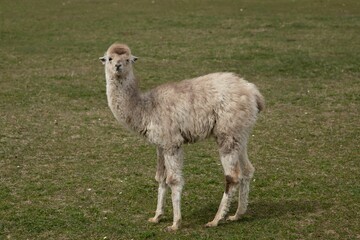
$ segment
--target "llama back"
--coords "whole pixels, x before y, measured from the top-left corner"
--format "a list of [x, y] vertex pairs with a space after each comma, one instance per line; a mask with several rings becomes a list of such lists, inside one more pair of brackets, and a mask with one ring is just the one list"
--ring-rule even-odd
[[265, 109], [265, 103], [264, 98], [257, 88], [254, 84], [249, 82], [244, 79], [233, 73], [215, 73], [213, 74], [205, 75], [204, 78], [208, 78], [211, 83], [216, 90], [214, 95], [210, 97], [210, 101], [214, 101], [217, 103], [215, 105], [219, 103], [223, 105], [228, 103], [231, 107], [227, 107], [227, 111], [232, 112], [244, 109], [251, 108], [256, 108], [256, 113], [257, 113]]
[[[179, 82], [162, 85], [153, 90], [151, 94], [154, 100], [153, 105], [155, 109], [151, 118], [151, 123], [148, 127], [148, 132], [154, 143], [160, 143], [157, 141], [178, 141], [179, 143], [188, 142], [194, 142], [205, 138], [212, 134], [214, 130], [218, 132], [226, 132], [233, 131], [235, 135], [241, 128], [250, 127], [255, 123], [258, 109], [263, 107], [263, 99], [261, 95], [254, 84], [250, 83], [243, 79], [232, 73], [213, 73], [196, 78]], [[158, 126], [166, 126], [166, 128], [161, 128]]]

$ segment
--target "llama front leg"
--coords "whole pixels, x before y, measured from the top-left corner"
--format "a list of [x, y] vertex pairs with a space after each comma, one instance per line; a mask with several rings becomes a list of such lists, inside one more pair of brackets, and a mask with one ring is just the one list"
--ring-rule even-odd
[[157, 205], [156, 211], [154, 217], [149, 219], [148, 221], [154, 223], [158, 223], [163, 215], [164, 213], [165, 202], [166, 190], [167, 186], [166, 185], [166, 174], [164, 158], [163, 150], [162, 149], [158, 147], [157, 150], [157, 169], [155, 178], [156, 180], [159, 184], [158, 190]]
[[165, 229], [168, 231], [175, 231], [179, 229], [181, 224], [181, 218], [182, 220], [181, 213], [181, 202], [182, 184], [178, 183], [180, 184], [173, 184], [171, 187], [172, 195], [171, 193], [172, 198], [173, 212], [173, 224]]
[[173, 224], [167, 228], [167, 231], [174, 231], [180, 228], [181, 222], [181, 196], [182, 190], [184, 183], [182, 175], [182, 167], [183, 163], [182, 148], [176, 148], [164, 154], [165, 159], [166, 177], [166, 184], [170, 187], [172, 192], [171, 197], [172, 195], [173, 215]]
[[157, 204], [156, 212], [154, 217], [149, 219], [148, 221], [154, 223], [159, 223], [159, 222], [162, 217], [164, 213], [165, 202], [166, 190], [166, 186], [165, 181], [159, 183], [158, 191]]

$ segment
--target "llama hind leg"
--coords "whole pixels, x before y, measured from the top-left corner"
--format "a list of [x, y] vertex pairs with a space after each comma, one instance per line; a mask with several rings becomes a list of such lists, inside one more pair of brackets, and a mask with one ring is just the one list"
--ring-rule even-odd
[[156, 211], [154, 217], [149, 219], [148, 221], [150, 222], [157, 223], [159, 222], [164, 213], [165, 202], [166, 190], [167, 186], [166, 185], [166, 172], [164, 158], [163, 151], [161, 148], [157, 148], [157, 169], [155, 178], [156, 180], [159, 184], [158, 190], [157, 205]]
[[228, 212], [231, 202], [232, 197], [238, 186], [239, 182], [239, 174], [240, 168], [238, 158], [238, 152], [234, 151], [228, 154], [221, 155], [221, 162], [223, 166], [224, 170], [225, 177], [226, 183], [225, 190], [217, 212], [213, 220], [205, 225], [207, 227], [214, 227], [218, 225], [219, 221], [223, 220]]
[[246, 212], [248, 203], [248, 198], [250, 186], [251, 179], [255, 170], [248, 158], [248, 156], [245, 148], [244, 150], [240, 155], [239, 161], [240, 165], [240, 175], [239, 194], [239, 198], [238, 207], [236, 212], [235, 215], [228, 217], [227, 221], [228, 220], [231, 221], [235, 221], [239, 219], [241, 215], [242, 215]]

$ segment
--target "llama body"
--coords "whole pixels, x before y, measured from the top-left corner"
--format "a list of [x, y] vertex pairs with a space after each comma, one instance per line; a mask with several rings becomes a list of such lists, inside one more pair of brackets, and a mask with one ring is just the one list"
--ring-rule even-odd
[[101, 59], [105, 65], [108, 104], [116, 119], [125, 126], [145, 137], [152, 143], [157, 146], [158, 163], [155, 179], [159, 182], [157, 210], [154, 217], [148, 220], [152, 222], [159, 222], [164, 212], [165, 195], [167, 187], [171, 187], [174, 216], [173, 223], [168, 229], [175, 230], [180, 227], [181, 219], [181, 212], [180, 203], [183, 184], [182, 170], [183, 160], [181, 147], [183, 143], [192, 143], [213, 136], [218, 144], [220, 156], [224, 170], [226, 186], [222, 200], [214, 220], [208, 223], [208, 227], [217, 226], [219, 221], [223, 219], [227, 213], [233, 193], [239, 188], [239, 204], [235, 215], [228, 218], [230, 220], [236, 220], [246, 211], [250, 180], [253, 175], [254, 169], [247, 157], [247, 140], [251, 130], [256, 121], [257, 115], [264, 107], [264, 100], [254, 84], [248, 82], [232, 73], [215, 73], [188, 80], [161, 85], [145, 93], [141, 93], [138, 88], [138, 84], [132, 70], [132, 64], [138, 59], [131, 55], [130, 49], [126, 45], [120, 44], [113, 44]]

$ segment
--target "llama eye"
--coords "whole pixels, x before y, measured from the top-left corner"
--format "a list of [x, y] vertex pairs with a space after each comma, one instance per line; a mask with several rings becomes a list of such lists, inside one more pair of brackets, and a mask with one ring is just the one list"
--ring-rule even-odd
[[126, 61], [128, 64], [130, 60], [128, 59]]
[[110, 58], [107, 59], [111, 62], [112, 60], [111, 56]]

